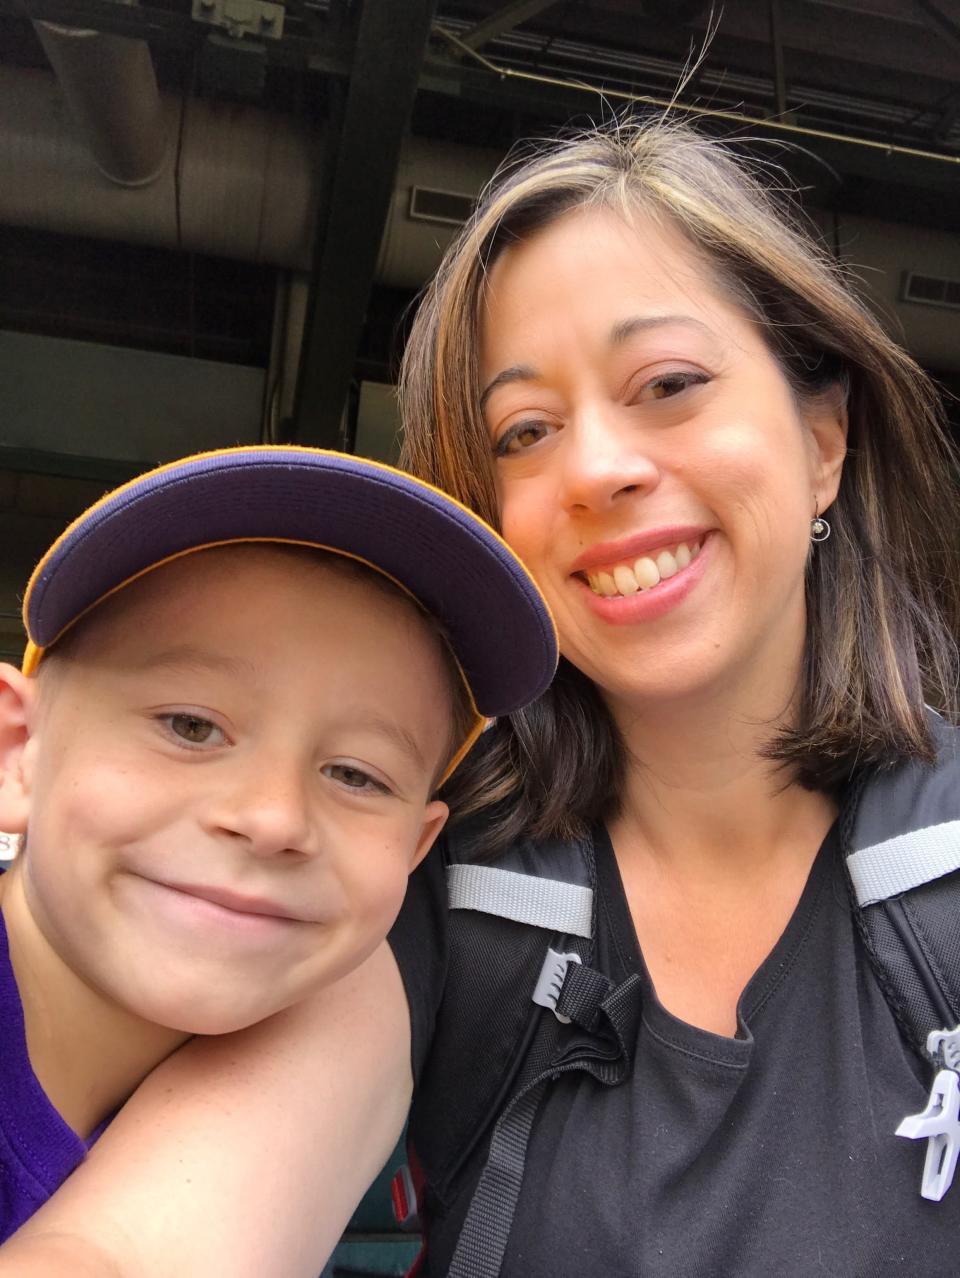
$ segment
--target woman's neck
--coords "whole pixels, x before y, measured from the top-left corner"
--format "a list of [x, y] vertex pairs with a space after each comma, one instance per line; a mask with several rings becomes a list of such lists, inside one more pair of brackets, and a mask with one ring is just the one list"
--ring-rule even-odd
[[831, 799], [791, 783], [789, 775], [763, 753], [791, 716], [785, 696], [764, 691], [752, 698], [717, 696], [668, 701], [658, 707], [611, 706], [629, 756], [621, 813], [614, 824], [632, 845], [640, 843], [653, 858], [698, 873], [721, 867], [724, 877], [739, 868], [750, 874], [788, 844], [818, 847], [836, 812]]
[[86, 1138], [125, 1101], [150, 1070], [190, 1036], [145, 1021], [104, 997], [71, 969], [48, 942], [29, 909], [18, 861], [12, 866], [0, 879], [0, 896], [12, 967], [22, 1004], [28, 1053], [33, 1070], [48, 1098], [63, 1118], [81, 1137]]

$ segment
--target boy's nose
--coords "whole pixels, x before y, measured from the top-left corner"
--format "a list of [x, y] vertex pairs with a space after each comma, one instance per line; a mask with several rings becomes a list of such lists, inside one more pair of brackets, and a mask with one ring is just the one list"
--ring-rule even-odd
[[290, 855], [304, 857], [311, 855], [309, 807], [303, 779], [295, 767], [284, 767], [275, 758], [272, 766], [245, 769], [242, 775], [235, 777], [228, 791], [221, 794], [213, 810], [213, 824], [221, 831], [246, 843], [250, 852], [257, 856]]

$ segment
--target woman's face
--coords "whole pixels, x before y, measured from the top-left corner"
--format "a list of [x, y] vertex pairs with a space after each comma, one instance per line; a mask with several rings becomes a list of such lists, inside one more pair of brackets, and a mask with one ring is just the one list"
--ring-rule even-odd
[[673, 699], [760, 677], [774, 694], [790, 695], [797, 673], [805, 628], [804, 573], [814, 509], [825, 510], [835, 498], [845, 445], [844, 414], [832, 397], [802, 412], [757, 326], [711, 282], [703, 262], [676, 231], [640, 217], [631, 226], [608, 210], [579, 210], [500, 255], [488, 277], [481, 361], [484, 412], [493, 451], [504, 536], [535, 574], [556, 615], [564, 654], [614, 699], [640, 703], [662, 697]]

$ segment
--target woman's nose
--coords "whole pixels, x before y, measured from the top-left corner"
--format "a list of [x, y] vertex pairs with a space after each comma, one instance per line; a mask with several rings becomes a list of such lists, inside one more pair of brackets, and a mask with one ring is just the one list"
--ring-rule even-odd
[[568, 510], [601, 511], [628, 495], [651, 491], [659, 483], [660, 471], [643, 433], [628, 417], [625, 409], [609, 403], [594, 403], [579, 410], [566, 427], [563, 454], [563, 501]]

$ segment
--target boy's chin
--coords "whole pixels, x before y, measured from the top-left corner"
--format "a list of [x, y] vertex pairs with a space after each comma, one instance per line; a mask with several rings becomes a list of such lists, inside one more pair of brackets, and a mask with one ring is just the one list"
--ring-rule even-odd
[[205, 993], [195, 998], [182, 996], [175, 1004], [163, 1000], [136, 1007], [136, 1014], [144, 1021], [173, 1034], [189, 1036], [203, 1035], [207, 1036], [229, 1034], [242, 1030], [269, 1018], [296, 1000], [292, 998], [285, 1002], [279, 999], [253, 1003], [245, 1000], [240, 1004], [232, 1004], [223, 998], [212, 999]]

